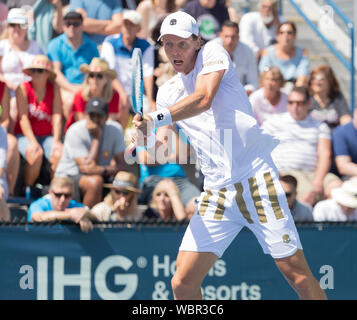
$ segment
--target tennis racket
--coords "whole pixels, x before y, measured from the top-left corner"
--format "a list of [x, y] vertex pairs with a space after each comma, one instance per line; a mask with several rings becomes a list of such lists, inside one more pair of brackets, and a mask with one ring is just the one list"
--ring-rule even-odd
[[[131, 98], [132, 110], [135, 114], [139, 114], [142, 118], [143, 110], [143, 78], [142, 57], [142, 53], [140, 48], [134, 48], [132, 58], [132, 91]], [[131, 143], [128, 148], [128, 153], [135, 157], [136, 155], [136, 145], [133, 143]]]

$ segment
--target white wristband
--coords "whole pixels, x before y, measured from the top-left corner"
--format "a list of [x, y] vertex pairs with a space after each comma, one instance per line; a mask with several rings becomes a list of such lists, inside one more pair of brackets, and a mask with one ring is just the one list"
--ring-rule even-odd
[[153, 133], [147, 137], [147, 138], [146, 148], [150, 148], [149, 149], [155, 146], [156, 142], [156, 135]]
[[168, 108], [163, 108], [157, 111], [147, 114], [154, 120], [154, 129], [172, 124], [172, 121], [171, 114]]

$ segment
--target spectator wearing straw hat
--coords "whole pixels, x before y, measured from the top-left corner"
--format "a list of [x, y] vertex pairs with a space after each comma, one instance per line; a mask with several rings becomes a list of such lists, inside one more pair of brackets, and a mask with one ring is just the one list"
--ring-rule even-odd
[[344, 182], [341, 187], [337, 188], [331, 190], [332, 199], [325, 200], [318, 202], [314, 208], [313, 212], [313, 216], [315, 221], [357, 221], [357, 178], [354, 178]]
[[119, 95], [117, 91], [112, 88], [112, 80], [117, 77], [117, 73], [113, 70], [109, 68], [107, 62], [103, 59], [95, 57], [92, 60], [90, 64], [85, 64], [81, 65], [80, 69], [86, 76], [81, 89], [74, 95], [73, 105], [71, 114], [66, 124], [66, 129], [76, 121], [82, 120], [84, 117], [86, 103], [92, 98], [101, 97], [107, 102], [109, 107], [108, 112], [108, 118], [115, 121], [120, 121]]
[[85, 63], [89, 64], [93, 58], [99, 56], [99, 52], [96, 43], [83, 34], [83, 18], [81, 14], [77, 12], [69, 11], [64, 17], [63, 29], [64, 33], [53, 39], [49, 42], [47, 53], [49, 57], [53, 62], [54, 66], [54, 70], [57, 76], [56, 80], [61, 89], [61, 92], [64, 104], [64, 114], [66, 118], [68, 118], [72, 107], [73, 97], [78, 90], [80, 85], [84, 80], [85, 76], [80, 70], [80, 66]]
[[142, 19], [140, 14], [134, 10], [125, 10], [123, 16], [123, 25], [121, 29], [121, 33], [107, 37], [103, 43], [101, 53], [101, 57], [108, 61], [109, 66], [118, 73], [118, 78], [113, 81], [113, 87], [120, 93], [120, 104], [123, 114], [126, 113], [126, 119], [123, 118], [123, 128], [125, 129], [129, 119], [130, 101], [132, 86], [132, 64], [131, 59], [134, 48], [140, 48], [142, 52], [143, 72], [144, 88], [145, 92], [144, 101], [144, 110], [156, 110], [155, 103], [153, 96], [154, 80], [154, 49], [147, 40], [138, 38], [137, 35], [141, 28]]
[[120, 170], [116, 175], [112, 184], [104, 184], [104, 187], [109, 188], [110, 191], [103, 201], [92, 208], [91, 213], [91, 218], [96, 221], [120, 221], [124, 220], [137, 221], [143, 218], [143, 212], [137, 207], [137, 196], [140, 191], [137, 178], [134, 174]]
[[[25, 10], [21, 8], [14, 8], [9, 11], [7, 18], [6, 30], [5, 34], [6, 38], [0, 40], [0, 81], [5, 82], [10, 91], [10, 122], [7, 128], [8, 132], [13, 133], [15, 123], [18, 115], [17, 111], [15, 95], [15, 91], [20, 84], [31, 79], [21, 70], [31, 64], [33, 57], [38, 54], [44, 54], [36, 41], [29, 40], [27, 35], [28, 25], [28, 18]], [[8, 148], [12, 148], [11, 144]]]
[[46, 55], [36, 55], [30, 65], [22, 71], [33, 79], [31, 81], [23, 83], [16, 91], [16, 99], [19, 110], [19, 119], [15, 127], [15, 134], [17, 135], [19, 151], [22, 156], [26, 161], [24, 168], [24, 184], [27, 186], [33, 186], [38, 178], [42, 164], [43, 156], [50, 162], [52, 172], [54, 172], [62, 153], [61, 133], [62, 129], [62, 102], [59, 88], [54, 82], [56, 75], [53, 71], [51, 62]]
[[[122, 170], [126, 171], [127, 167], [124, 158], [125, 143], [121, 126], [111, 121], [107, 121], [108, 115], [108, 103], [102, 98], [92, 98], [86, 105], [86, 110], [84, 119], [73, 124], [68, 130], [65, 137], [63, 154], [56, 171], [55, 176], [68, 176], [75, 182], [75, 193], [74, 197], [78, 202], [82, 198], [85, 205], [92, 207], [96, 204], [102, 201], [102, 194], [104, 181], [115, 175], [118, 171]], [[112, 159], [115, 164], [112, 165]]]

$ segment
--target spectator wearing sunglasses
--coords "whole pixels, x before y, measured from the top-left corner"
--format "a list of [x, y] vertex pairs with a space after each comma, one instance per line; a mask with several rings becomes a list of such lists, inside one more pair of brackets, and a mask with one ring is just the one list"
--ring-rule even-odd
[[311, 107], [311, 101], [308, 89], [307, 87], [294, 87], [289, 96], [287, 108], [288, 112], [273, 115], [264, 121], [262, 126], [263, 130], [279, 139], [280, 143], [272, 152], [272, 156], [280, 175], [290, 174], [298, 180], [297, 195], [297, 199], [312, 206], [318, 201], [329, 196], [330, 185], [340, 179], [335, 175], [329, 172], [331, 161], [331, 154], [332, 150], [331, 141], [331, 133], [329, 128], [326, 123], [320, 121], [312, 118], [309, 114]]
[[50, 41], [47, 52], [48, 56], [53, 62], [55, 72], [57, 76], [56, 81], [60, 87], [63, 101], [63, 109], [65, 118], [68, 119], [71, 112], [73, 100], [74, 96], [79, 89], [85, 78], [85, 76], [80, 70], [80, 66], [83, 64], [89, 64], [94, 57], [99, 57], [99, 54], [96, 43], [83, 34], [83, 18], [80, 13], [71, 11], [66, 14], [63, 19], [64, 19], [63, 29], [64, 33]]
[[30, 222], [40, 222], [63, 221], [72, 221], [80, 226], [81, 230], [86, 233], [92, 230], [93, 226], [89, 218], [89, 209], [82, 204], [73, 200], [72, 197], [74, 188], [72, 180], [66, 177], [58, 177], [52, 179], [49, 190], [49, 193], [45, 196], [33, 202], [30, 206], [28, 211], [27, 220]]
[[32, 64], [22, 71], [33, 79], [31, 81], [23, 83], [16, 91], [16, 98], [19, 111], [19, 117], [15, 127], [15, 133], [17, 137], [19, 151], [22, 157], [26, 160], [23, 177], [25, 186], [33, 186], [38, 178], [40, 174], [41, 167], [43, 163], [43, 156], [50, 162], [52, 174], [54, 173], [62, 153], [63, 146], [61, 141], [62, 125], [62, 102], [59, 88], [54, 82], [56, 75], [53, 71], [51, 62], [46, 55], [38, 55], [33, 58]]
[[84, 119], [86, 103], [92, 98], [101, 97], [107, 102], [109, 107], [108, 112], [108, 118], [114, 121], [120, 121], [119, 95], [117, 91], [112, 88], [112, 80], [117, 77], [117, 73], [113, 70], [109, 68], [107, 62], [103, 59], [95, 57], [92, 60], [90, 64], [83, 64], [80, 68], [81, 72], [85, 74], [86, 76], [81, 89], [76, 93], [74, 97], [72, 111], [65, 128], [67, 130], [70, 125], [77, 121]]
[[63, 154], [56, 171], [55, 176], [69, 176], [75, 183], [75, 192], [74, 199], [78, 200], [83, 199], [82, 203], [91, 208], [96, 204], [102, 201], [103, 183], [108, 181], [119, 171], [126, 171], [127, 166], [124, 160], [124, 155], [125, 145], [122, 128], [118, 123], [111, 121], [107, 121], [108, 117], [108, 103], [102, 98], [93, 98], [86, 103], [85, 118], [71, 125], [66, 134], [65, 137]]
[[91, 218], [96, 221], [137, 221], [142, 219], [143, 217], [142, 211], [137, 207], [137, 196], [140, 191], [138, 187], [138, 181], [136, 176], [132, 173], [121, 171], [116, 174], [116, 176], [111, 184], [104, 184], [104, 187], [109, 188], [110, 191], [104, 199], [105, 200], [93, 207], [91, 211]]
[[297, 182], [296, 178], [291, 175], [281, 175], [279, 179], [283, 188], [285, 192], [289, 208], [292, 214], [294, 221], [302, 222], [307, 221], [313, 221], [312, 208], [310, 205], [301, 202], [296, 199], [297, 193]]
[[32, 61], [34, 56], [43, 53], [36, 41], [29, 40], [27, 36], [28, 24], [28, 18], [25, 10], [21, 8], [14, 8], [9, 11], [7, 18], [6, 32], [7, 36], [6, 38], [0, 41], [0, 81], [5, 82], [10, 91], [10, 122], [8, 128], [7, 127], [8, 132], [13, 133], [15, 123], [18, 115], [17, 111], [15, 95], [15, 91], [20, 84], [30, 80], [31, 78], [22, 72], [22, 69], [28, 66]]

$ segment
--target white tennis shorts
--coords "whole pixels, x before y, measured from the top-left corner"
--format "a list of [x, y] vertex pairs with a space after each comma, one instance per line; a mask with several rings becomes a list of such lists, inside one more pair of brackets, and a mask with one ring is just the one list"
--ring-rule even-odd
[[286, 198], [285, 193], [279, 181], [277, 171], [274, 164], [270, 165], [266, 163], [254, 176], [217, 190], [207, 189], [202, 193], [195, 213], [192, 218], [186, 231], [179, 249], [180, 251], [211, 252], [221, 257], [230, 244], [244, 226], [248, 227], [254, 234], [259, 242], [265, 254], [269, 254], [274, 258], [283, 258], [293, 254], [302, 247]]

